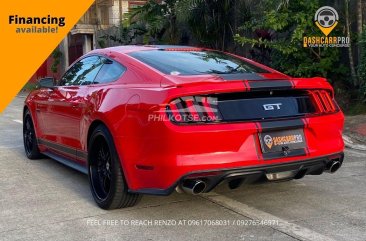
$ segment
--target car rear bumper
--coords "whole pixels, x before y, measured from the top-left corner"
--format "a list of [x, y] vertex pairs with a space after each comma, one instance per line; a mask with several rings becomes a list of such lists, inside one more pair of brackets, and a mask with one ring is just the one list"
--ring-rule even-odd
[[[331, 172], [330, 169], [331, 164], [335, 162], [339, 162], [339, 167], [342, 165], [344, 157], [343, 152], [319, 158], [304, 160], [288, 163], [240, 168], [228, 169], [223, 169], [204, 171], [192, 172], [182, 176], [179, 180], [169, 187], [165, 189], [151, 188], [142, 189], [131, 191], [135, 193], [157, 195], [170, 195], [176, 188], [181, 186], [186, 180], [198, 180], [202, 181], [207, 185], [203, 192], [209, 192], [222, 182], [228, 182], [230, 188], [235, 188], [244, 183], [248, 184], [269, 181], [280, 181], [294, 179], [299, 179], [307, 175], [319, 175], [326, 171]], [[291, 173], [291, 174], [273, 179], [273, 175], [280, 173]]]
[[[344, 146], [342, 135], [344, 117], [342, 112], [323, 116], [288, 120], [280, 120], [260, 122], [232, 123], [178, 126], [168, 122], [146, 122], [136, 128], [131, 128], [125, 131], [125, 135], [115, 138], [117, 149], [130, 191], [134, 192], [158, 194], [167, 194], [178, 185], [183, 178], [193, 173], [201, 173], [219, 170], [224, 171], [222, 175], [227, 176], [226, 171], [244, 170], [251, 170], [251, 168], [263, 168], [262, 174], [270, 167], [285, 165], [299, 164], [315, 160], [326, 165], [329, 158], [343, 152]], [[290, 130], [292, 129], [303, 129], [306, 141], [306, 148], [300, 151], [294, 150], [288, 156], [281, 153], [271, 153], [267, 155], [261, 150], [259, 134], [267, 131]], [[219, 183], [222, 177], [220, 174], [215, 180]], [[207, 190], [212, 189], [209, 183]]]

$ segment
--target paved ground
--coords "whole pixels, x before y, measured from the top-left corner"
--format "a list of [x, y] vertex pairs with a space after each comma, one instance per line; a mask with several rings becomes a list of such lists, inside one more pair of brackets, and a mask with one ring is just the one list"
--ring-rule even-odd
[[347, 136], [351, 138], [353, 142], [357, 144], [366, 145], [366, 115], [358, 115], [354, 116], [347, 116], [346, 119], [345, 132]]
[[317, 176], [307, 176], [303, 179], [287, 182], [245, 186], [233, 191], [225, 187], [219, 187], [211, 195], [192, 196], [176, 193], [168, 197], [159, 197], [145, 196], [140, 204], [133, 208], [111, 211], [100, 210], [95, 204], [90, 193], [86, 176], [48, 159], [33, 161], [26, 159], [23, 150], [21, 135], [21, 121], [22, 98], [17, 97], [0, 117], [0, 240], [79, 240], [83, 239], [100, 240], [264, 240], [366, 240], [366, 152], [347, 150], [344, 166], [336, 173]]

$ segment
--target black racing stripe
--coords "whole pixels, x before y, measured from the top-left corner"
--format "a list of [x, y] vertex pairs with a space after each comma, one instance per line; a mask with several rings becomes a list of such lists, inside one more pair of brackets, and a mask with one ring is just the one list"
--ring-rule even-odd
[[250, 90], [264, 90], [283, 89], [292, 89], [293, 87], [293, 86], [290, 80], [259, 80], [257, 81], [248, 81], [249, 87], [250, 85]]
[[63, 145], [61, 145], [57, 143], [38, 138], [38, 143], [44, 145], [48, 147], [64, 153], [65, 153], [74, 157], [76, 157], [76, 149], [70, 148]]
[[255, 73], [238, 73], [234, 74], [216, 74], [225, 80], [259, 80], [263, 80], [263, 77]]
[[69, 155], [74, 158], [80, 159], [86, 161], [88, 157], [88, 156], [87, 152], [79, 150], [76, 150], [74, 149], [60, 144], [50, 141], [39, 138], [37, 139], [38, 143], [46, 146], [55, 150]]
[[286, 155], [282, 152], [275, 152], [263, 153], [262, 155], [264, 160], [267, 160], [279, 158], [283, 158], [297, 156], [305, 156], [306, 154], [306, 150], [304, 149], [297, 149], [289, 151], [287, 155]]
[[77, 155], [78, 159], [81, 159], [86, 161], [88, 158], [88, 153], [84, 151], [78, 150], [77, 151]]
[[276, 130], [293, 129], [300, 128], [304, 128], [305, 125], [302, 119], [292, 119], [288, 120], [272, 121], [267, 121], [259, 122], [260, 125], [262, 129], [262, 132], [264, 132]]

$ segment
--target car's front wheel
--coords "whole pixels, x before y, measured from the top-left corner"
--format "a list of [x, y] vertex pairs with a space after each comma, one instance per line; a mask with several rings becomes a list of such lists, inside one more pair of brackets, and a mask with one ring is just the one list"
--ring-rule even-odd
[[89, 141], [88, 156], [88, 170], [90, 186], [93, 197], [99, 207], [107, 210], [134, 206], [140, 199], [141, 195], [128, 192], [128, 188], [122, 170], [117, 152], [114, 145], [112, 136], [108, 130], [104, 125], [99, 125], [92, 133]]

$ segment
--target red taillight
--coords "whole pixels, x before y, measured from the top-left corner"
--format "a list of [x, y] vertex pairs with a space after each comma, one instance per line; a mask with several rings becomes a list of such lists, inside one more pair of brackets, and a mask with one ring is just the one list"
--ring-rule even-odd
[[218, 111], [217, 107], [214, 111], [212, 108], [212, 106], [216, 100], [213, 99], [208, 97], [201, 97], [201, 102], [203, 106], [204, 110], [204, 111], [211, 120], [216, 120], [218, 116], [217, 116], [215, 112], [219, 112]]
[[188, 113], [192, 115], [192, 120], [195, 122], [199, 121], [200, 119], [199, 111], [196, 105], [195, 101], [193, 97], [189, 97], [183, 101], [185, 102], [187, 107]]
[[167, 112], [169, 117], [171, 121], [179, 123], [186, 123], [209, 122], [214, 122], [220, 120], [220, 116], [217, 105], [217, 98], [212, 97], [200, 96], [188, 96], [190, 97], [185, 97], [174, 99], [176, 100], [171, 101], [167, 107]]
[[320, 113], [329, 113], [337, 111], [336, 105], [335, 104], [329, 92], [324, 90], [313, 90], [315, 91], [311, 91], [310, 94], [317, 109], [317, 112]]
[[170, 108], [172, 118], [177, 121], [179, 122], [180, 120], [180, 112], [179, 108], [180, 110], [181, 100], [179, 99], [177, 99], [173, 101], [169, 104], [169, 110]]

